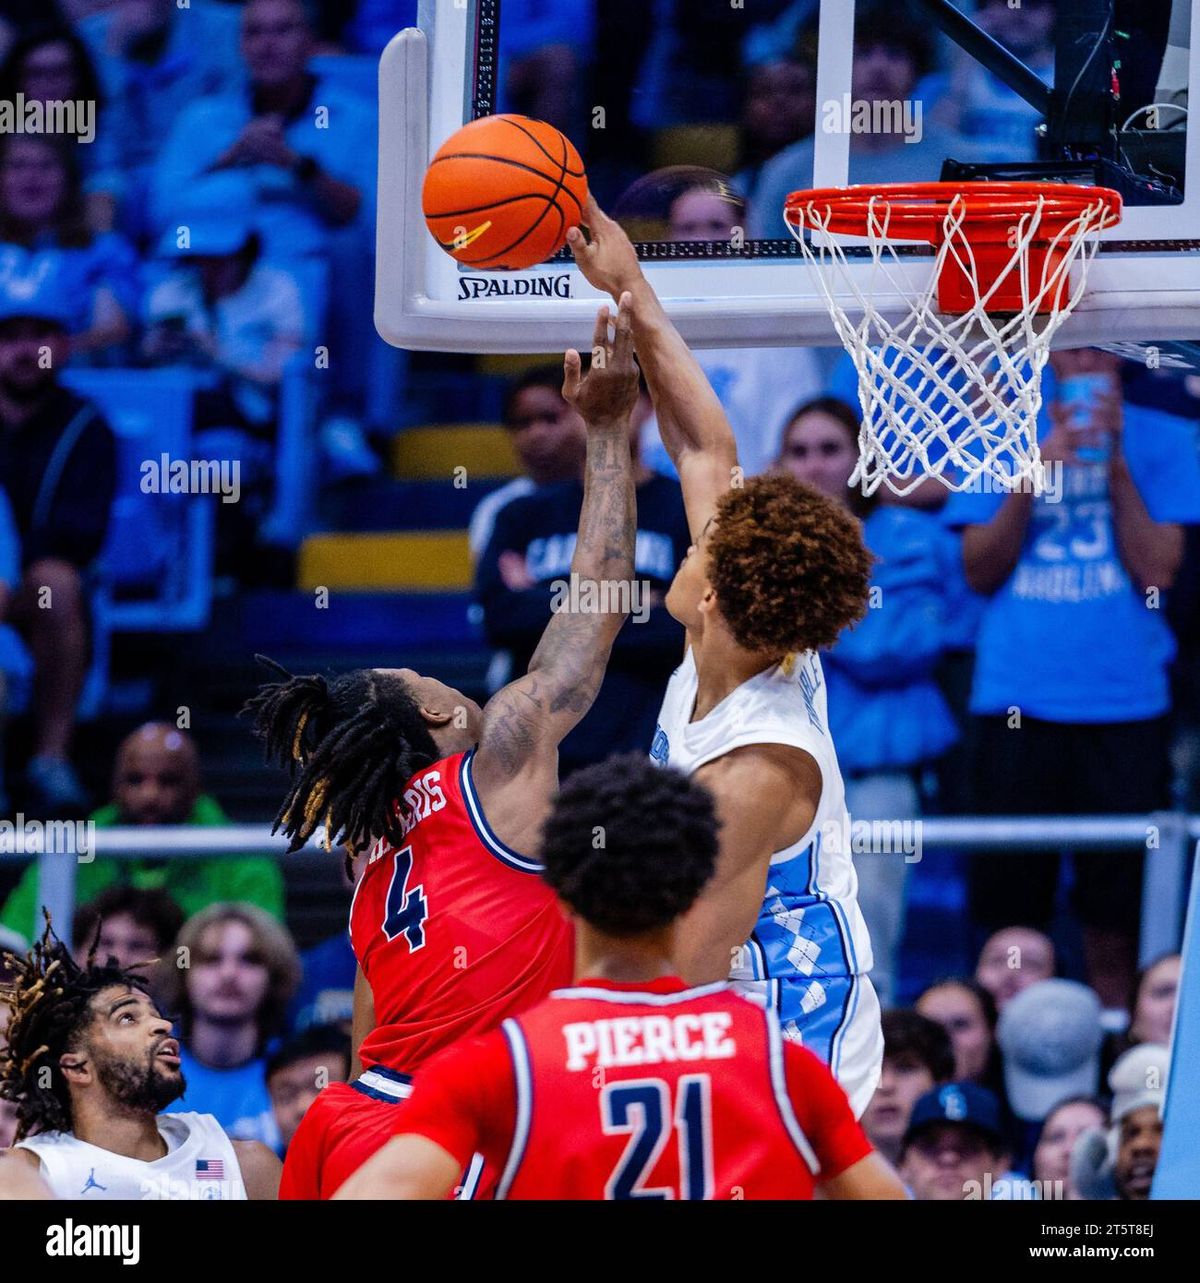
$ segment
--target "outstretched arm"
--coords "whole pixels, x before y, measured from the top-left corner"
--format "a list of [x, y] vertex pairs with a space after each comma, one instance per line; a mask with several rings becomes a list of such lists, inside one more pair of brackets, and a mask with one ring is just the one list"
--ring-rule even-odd
[[475, 783], [492, 826], [504, 841], [524, 847], [543, 819], [543, 809], [557, 785], [557, 747], [589, 710], [599, 689], [613, 643], [628, 614], [632, 590], [635, 513], [630, 417], [638, 393], [638, 371], [634, 356], [628, 297], [620, 298], [613, 342], [608, 340], [609, 307], [600, 309], [594, 338], [592, 366], [587, 376], [581, 376], [581, 358], [573, 349], [566, 354], [563, 395], [583, 417], [588, 433], [583, 502], [569, 582], [561, 587], [576, 592], [555, 610], [524, 675], [496, 694], [485, 708], [483, 730], [473, 769]]
[[725, 411], [702, 370], [670, 319], [642, 272], [634, 248], [622, 228], [590, 198], [584, 212], [590, 240], [576, 227], [567, 236], [578, 266], [592, 285], [617, 297], [626, 292], [631, 295], [634, 344], [650, 390], [663, 443], [679, 473], [693, 541], [697, 541], [715, 509], [717, 500], [733, 483], [738, 462], [735, 439]]

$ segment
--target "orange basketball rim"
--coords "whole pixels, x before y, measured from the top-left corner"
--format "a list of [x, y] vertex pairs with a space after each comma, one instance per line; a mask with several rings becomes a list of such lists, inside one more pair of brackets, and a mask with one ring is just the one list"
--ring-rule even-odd
[[993, 182], [882, 184], [792, 192], [786, 201], [785, 216], [794, 234], [804, 229], [890, 241], [923, 241], [940, 250], [946, 242], [965, 246], [970, 262], [957, 250], [944, 256], [938, 280], [938, 309], [949, 315], [967, 313], [982, 301], [989, 313], [1054, 312], [1067, 286], [1063, 265], [1073, 253], [1073, 242], [1081, 229], [1091, 234], [1115, 225], [1121, 219], [1121, 195], [1109, 188], [1052, 182]]

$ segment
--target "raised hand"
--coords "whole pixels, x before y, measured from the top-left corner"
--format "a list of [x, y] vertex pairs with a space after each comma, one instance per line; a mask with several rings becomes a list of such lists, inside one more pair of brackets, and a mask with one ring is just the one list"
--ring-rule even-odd
[[639, 371], [634, 355], [631, 319], [631, 297], [625, 292], [619, 299], [613, 339], [609, 338], [610, 309], [606, 304], [599, 309], [593, 339], [591, 366], [586, 376], [582, 374], [582, 361], [578, 351], [571, 349], [565, 354], [563, 396], [577, 411], [589, 427], [609, 427], [627, 422], [637, 401], [639, 386]]
[[1081, 435], [1073, 425], [1073, 416], [1057, 403], [1051, 402], [1048, 407], [1052, 425], [1052, 430], [1038, 445], [1043, 464], [1058, 462], [1065, 464], [1077, 464], [1079, 460], [1077, 453]]
[[623, 229], [602, 211], [590, 194], [584, 212], [584, 221], [590, 235], [590, 241], [578, 226], [569, 230], [567, 239], [577, 264], [590, 284], [618, 299], [622, 293], [633, 288], [643, 275], [634, 247]]
[[275, 114], [251, 118], [238, 137], [210, 168], [216, 169], [259, 164], [268, 164], [287, 169], [291, 168], [298, 158], [287, 142], [283, 129], [282, 118]]

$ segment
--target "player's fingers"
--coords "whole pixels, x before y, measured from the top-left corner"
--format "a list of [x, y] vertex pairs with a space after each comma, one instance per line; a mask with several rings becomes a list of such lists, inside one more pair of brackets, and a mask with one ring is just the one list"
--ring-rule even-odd
[[593, 242], [599, 237], [606, 237], [610, 239], [614, 235], [623, 234], [620, 226], [616, 221], [603, 211], [590, 191], [584, 209], [584, 218]]
[[623, 365], [632, 361], [633, 355], [632, 306], [632, 296], [627, 290], [619, 297], [613, 351], [614, 357], [619, 364]]
[[609, 350], [608, 331], [610, 320], [610, 312], [607, 304], [598, 309], [592, 344], [593, 353], [599, 348], [607, 354]]
[[567, 233], [567, 242], [577, 262], [582, 254], [589, 249], [588, 243], [580, 227], [576, 226], [569, 229]]
[[574, 349], [569, 349], [564, 356], [564, 379], [562, 393], [565, 400], [572, 401], [578, 391], [581, 375], [581, 358], [579, 352]]

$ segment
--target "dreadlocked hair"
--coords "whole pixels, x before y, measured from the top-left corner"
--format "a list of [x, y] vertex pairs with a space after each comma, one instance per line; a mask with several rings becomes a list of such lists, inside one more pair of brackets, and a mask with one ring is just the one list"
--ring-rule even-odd
[[12, 980], [0, 987], [0, 1000], [11, 1008], [6, 1045], [0, 1051], [0, 1097], [17, 1104], [17, 1141], [32, 1132], [72, 1130], [72, 1115], [68, 1084], [58, 1061], [76, 1046], [78, 1038], [91, 1020], [90, 1001], [104, 989], [117, 986], [146, 992], [147, 978], [113, 964], [94, 965], [94, 947], [81, 967], [54, 933], [47, 914], [44, 933], [23, 958], [11, 953], [5, 956]]
[[269, 659], [256, 657], [279, 674], [279, 680], [264, 684], [241, 711], [253, 718], [254, 732], [264, 743], [267, 760], [288, 768], [291, 784], [271, 829], [290, 838], [289, 854], [302, 848], [319, 826], [324, 825], [326, 848], [341, 842], [358, 851], [380, 836], [398, 844], [402, 838], [400, 811], [394, 804], [413, 774], [437, 760], [440, 754], [409, 689], [399, 677], [362, 669], [332, 677], [292, 675]]

